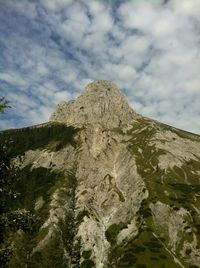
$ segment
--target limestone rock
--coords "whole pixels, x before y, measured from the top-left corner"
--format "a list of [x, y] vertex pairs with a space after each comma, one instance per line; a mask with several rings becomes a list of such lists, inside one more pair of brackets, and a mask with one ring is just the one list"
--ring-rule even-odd
[[55, 121], [65, 123], [70, 125], [83, 126], [87, 124], [94, 124], [99, 123], [109, 128], [114, 127], [118, 127], [123, 124], [130, 123], [133, 119], [136, 113], [131, 109], [122, 93], [117, 89], [116, 85], [108, 81], [97, 80], [97, 81], [90, 83], [85, 89], [82, 95], [75, 100], [76, 101], [63, 102], [58, 105], [50, 118], [50, 121]]
[[200, 267], [200, 137], [171, 127], [141, 116], [130, 108], [125, 98], [112, 82], [104, 81], [95, 81], [87, 86], [83, 94], [74, 101], [64, 102], [58, 106], [51, 117], [50, 122], [42, 125], [18, 130], [5, 131], [0, 134], [0, 139], [12, 138], [13, 142], [11, 150], [15, 165], [20, 166], [20, 174], [15, 186], [18, 191], [22, 193], [10, 207], [17, 209], [23, 207], [27, 210], [34, 211], [39, 220], [31, 233], [21, 231], [15, 235], [11, 231], [7, 240], [12, 242], [14, 254], [11, 256], [10, 267], [66, 267], [95, 267], [99, 268], [122, 267], [146, 267], [150, 268], [159, 267], [174, 268], [178, 267], [193, 268]]

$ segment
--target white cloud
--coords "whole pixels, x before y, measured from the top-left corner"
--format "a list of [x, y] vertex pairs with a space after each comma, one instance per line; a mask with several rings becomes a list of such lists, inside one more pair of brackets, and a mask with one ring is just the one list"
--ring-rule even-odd
[[18, 86], [26, 86], [27, 84], [27, 83], [21, 76], [16, 73], [12, 72], [8, 73], [1, 72], [3, 73], [0, 73], [0, 81], [2, 81]]
[[15, 103], [13, 111], [18, 117], [18, 122], [12, 119], [12, 113], [0, 124], [1, 128], [21, 125], [37, 123], [48, 120], [54, 105], [64, 99], [68, 100], [78, 96], [88, 82], [95, 79], [105, 79], [112, 80], [126, 93], [131, 105], [136, 108], [138, 112], [175, 126], [200, 133], [200, 112], [199, 108], [200, 90], [200, 79], [199, 75], [200, 65], [199, 47], [200, 39], [200, 0], [175, 0], [167, 1], [164, 5], [163, 0], [144, 0], [124, 1], [118, 6], [114, 6], [116, 1], [80, 0], [42, 0], [35, 2], [28, 0], [17, 1], [9, 0], [3, 6], [5, 11], [0, 12], [0, 26], [0, 48], [2, 52], [0, 75], [0, 80], [2, 84], [2, 93]]
[[35, 4], [30, 1], [23, 0], [17, 1], [10, 0], [6, 0], [6, 3], [11, 9], [14, 5], [15, 10], [16, 10], [23, 14], [24, 15], [28, 16], [31, 19], [35, 19], [37, 16], [37, 10]]
[[73, 3], [74, 0], [40, 0], [41, 5], [42, 5], [48, 10], [55, 12], [60, 10], [64, 8], [72, 3]]
[[171, 0], [170, 2], [170, 6], [175, 10], [181, 13], [186, 15], [186, 16], [190, 15], [194, 16], [199, 17], [200, 3], [200, 1], [198, 0], [191, 0], [193, 1], [183, 0], [179, 1], [175, 0]]

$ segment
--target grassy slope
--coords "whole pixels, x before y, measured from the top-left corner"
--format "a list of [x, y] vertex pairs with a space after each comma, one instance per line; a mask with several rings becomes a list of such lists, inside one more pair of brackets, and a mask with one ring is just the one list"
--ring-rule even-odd
[[[76, 181], [72, 173], [67, 176], [61, 172], [57, 172], [41, 167], [32, 169], [30, 165], [18, 170], [15, 183], [12, 187], [21, 194], [15, 199], [10, 201], [8, 205], [12, 211], [19, 211], [17, 210], [29, 211], [37, 219], [31, 226], [31, 230], [20, 231], [16, 232], [15, 228], [8, 227], [6, 231], [7, 235], [7, 241], [14, 241], [15, 246], [9, 266], [10, 268], [29, 267], [66, 267], [67, 263], [67, 259], [64, 256], [63, 248], [70, 248], [70, 242], [65, 239], [65, 241], [58, 233], [48, 244], [42, 251], [31, 256], [32, 249], [45, 237], [48, 232], [47, 228], [40, 230], [40, 228], [47, 218], [49, 214], [51, 197], [57, 186], [65, 183], [69, 193], [66, 193], [66, 198], [72, 199], [71, 194], [75, 191]], [[8, 149], [11, 157], [22, 155], [28, 150], [45, 149], [51, 151], [57, 151], [68, 144], [75, 146], [74, 136], [78, 130], [72, 127], [67, 127], [66, 125], [58, 123], [48, 123], [42, 125], [20, 129], [4, 131], [0, 132], [0, 143], [11, 141]], [[44, 204], [37, 212], [34, 210], [35, 202], [39, 196], [43, 196]], [[61, 224], [60, 229], [64, 231], [67, 236], [71, 237], [73, 232], [72, 223], [71, 228], [66, 229], [67, 224]], [[69, 221], [73, 221], [73, 215], [68, 215]]]
[[[109, 236], [112, 246], [109, 255], [109, 259], [110, 267], [125, 267], [150, 268], [154, 267], [159, 268], [175, 268], [181, 266], [174, 261], [173, 254], [170, 254], [168, 244], [169, 238], [167, 233], [163, 234], [163, 230], [159, 229], [154, 223], [151, 211], [149, 204], [159, 201], [169, 206], [176, 211], [183, 207], [190, 211], [192, 218], [191, 224], [194, 228], [200, 247], [200, 219], [196, 211], [193, 207], [193, 204], [200, 209], [200, 198], [195, 195], [200, 193], [199, 175], [195, 174], [200, 170], [200, 162], [194, 160], [183, 163], [181, 168], [175, 166], [173, 169], [169, 169], [165, 172], [159, 168], [159, 156], [166, 153], [164, 150], [158, 149], [150, 141], [154, 139], [154, 136], [157, 130], [162, 131], [170, 130], [182, 138], [188, 139], [200, 142], [200, 137], [191, 133], [185, 132], [157, 122], [152, 127], [152, 121], [144, 119], [140, 119], [134, 124], [134, 128], [131, 129], [128, 134], [132, 137], [128, 146], [129, 150], [136, 158], [137, 169], [142, 178], [144, 178], [149, 194], [149, 198], [143, 202], [138, 214], [138, 225], [142, 221], [137, 237], [119, 245], [115, 245], [117, 235], [122, 228], [113, 225], [106, 231], [106, 235]], [[181, 233], [182, 241], [186, 240], [190, 241], [192, 234]], [[195, 265], [189, 265], [180, 258], [181, 262], [187, 267], [195, 268]], [[184, 171], [187, 174], [190, 184], [185, 183]], [[165, 192], [166, 190], [171, 194], [167, 197]], [[179, 258], [179, 251], [176, 256]], [[161, 176], [163, 179], [161, 183]]]
[[[159, 236], [159, 230], [154, 225], [149, 204], [160, 201], [168, 205], [176, 210], [183, 206], [190, 211], [192, 216], [192, 220], [191, 224], [196, 228], [196, 233], [200, 241], [200, 225], [198, 216], [192, 205], [194, 205], [200, 208], [200, 202], [199, 198], [193, 196], [200, 192], [200, 188], [197, 182], [199, 177], [194, 172], [200, 169], [200, 165], [198, 161], [185, 162], [181, 168], [175, 167], [169, 170], [165, 173], [157, 167], [159, 155], [164, 154], [165, 150], [159, 150], [149, 142], [154, 136], [157, 129], [174, 131], [180, 137], [193, 140], [200, 140], [199, 136], [175, 129], [162, 124], [156, 123], [156, 127], [152, 126], [152, 122], [145, 119], [140, 119], [128, 133], [131, 137], [130, 143], [128, 149], [136, 158], [138, 172], [144, 179], [150, 195], [147, 201], [143, 203], [138, 214], [138, 222], [142, 220], [143, 224], [137, 237], [120, 245], [116, 245], [116, 239], [117, 235], [124, 226], [112, 226], [106, 233], [106, 238], [111, 242], [112, 247], [109, 253], [109, 263], [110, 267], [165, 268], [172, 268], [181, 267], [174, 260], [172, 256], [166, 249], [168, 239], [167, 234], [163, 236]], [[24, 267], [28, 262], [28, 267], [67, 267], [67, 262], [63, 256], [63, 242], [68, 251], [72, 250], [69, 240], [60, 239], [59, 234], [57, 240], [52, 240], [48, 247], [33, 256], [32, 260], [24, 258], [31, 250], [45, 235], [47, 230], [39, 231], [40, 227], [48, 215], [50, 198], [56, 183], [63, 180], [63, 174], [54, 172], [49, 169], [41, 168], [31, 170], [29, 166], [20, 171], [20, 180], [16, 182], [16, 187], [23, 193], [14, 203], [10, 204], [13, 210], [20, 208], [25, 208], [33, 212], [34, 201], [41, 195], [44, 197], [45, 205], [38, 213], [40, 219], [32, 233], [27, 233], [22, 236], [12, 234], [18, 245], [16, 253], [11, 263], [10, 267]], [[8, 130], [0, 133], [0, 141], [10, 139], [14, 142], [10, 148], [12, 156], [22, 155], [26, 150], [45, 149], [52, 151], [57, 151], [68, 143], [75, 145], [73, 138], [74, 134], [78, 131], [72, 127], [67, 127], [63, 124], [51, 123], [45, 125], [16, 130]], [[72, 238], [74, 230], [75, 220], [73, 215], [69, 214], [66, 219], [68, 223], [61, 226], [62, 231]], [[85, 259], [81, 267], [94, 267], [93, 263], [89, 258], [87, 253]], [[191, 183], [190, 185], [186, 184], [183, 178], [183, 170], [186, 172]], [[68, 189], [74, 189], [76, 181], [69, 178], [68, 183], [73, 182]], [[167, 197], [164, 192], [166, 190], [171, 194]], [[186, 234], [183, 234], [183, 239], [189, 239]], [[160, 177], [163, 176], [164, 183], [161, 183]], [[67, 227], [70, 221], [71, 229]], [[152, 235], [155, 232], [157, 236]], [[143, 150], [140, 152], [139, 148]]]
[[79, 131], [71, 126], [67, 126], [64, 124], [52, 122], [41, 125], [19, 129], [12, 129], [0, 132], [0, 142], [7, 140], [11, 140], [12, 142], [10, 147], [11, 151], [11, 156], [14, 157], [23, 154], [25, 151], [30, 150], [42, 149], [45, 148], [51, 151], [57, 151], [63, 147], [68, 143], [75, 144], [73, 140], [74, 135]]

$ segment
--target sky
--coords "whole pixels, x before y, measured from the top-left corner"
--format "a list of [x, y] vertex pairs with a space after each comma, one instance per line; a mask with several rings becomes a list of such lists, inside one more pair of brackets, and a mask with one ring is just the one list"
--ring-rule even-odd
[[118, 88], [125, 94], [130, 104], [138, 113], [176, 127], [195, 133], [200, 134], [200, 0], [104, 0], [0, 0], [0, 96], [6, 97], [11, 103], [12, 108], [8, 109], [4, 115], [0, 115], [0, 129], [17, 128], [47, 122], [56, 104], [64, 100], [67, 101], [80, 95], [86, 85], [93, 80], [109, 80], [117, 84]]

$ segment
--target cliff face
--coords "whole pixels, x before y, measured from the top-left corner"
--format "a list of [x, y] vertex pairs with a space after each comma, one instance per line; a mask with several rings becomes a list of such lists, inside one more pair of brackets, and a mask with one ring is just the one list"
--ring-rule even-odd
[[133, 120], [135, 113], [129, 106], [125, 98], [117, 88], [115, 84], [107, 81], [97, 81], [88, 85], [85, 89], [84, 93], [74, 101], [67, 102], [63, 102], [57, 106], [55, 110], [50, 119], [52, 121], [61, 122], [70, 125], [78, 126], [80, 127], [85, 126], [88, 124], [95, 124], [99, 123], [106, 128], [111, 128], [120, 126], [121, 124], [125, 124], [129, 123]]
[[179, 130], [140, 116], [133, 111], [115, 85], [107, 81], [96, 81], [87, 86], [83, 94], [74, 101], [58, 105], [49, 122], [43, 125], [17, 130], [5, 131], [1, 133], [1, 139], [9, 138], [13, 139], [12, 151], [15, 164], [20, 167], [20, 176], [15, 186], [22, 194], [10, 205], [13, 211], [23, 209], [31, 211], [38, 216], [39, 220], [33, 232], [29, 233], [19, 230], [15, 233], [9, 233], [9, 239], [13, 241], [13, 254], [10, 261], [10, 267], [135, 267], [139, 268], [152, 267], [168, 268], [179, 267], [200, 267], [200, 136]]

